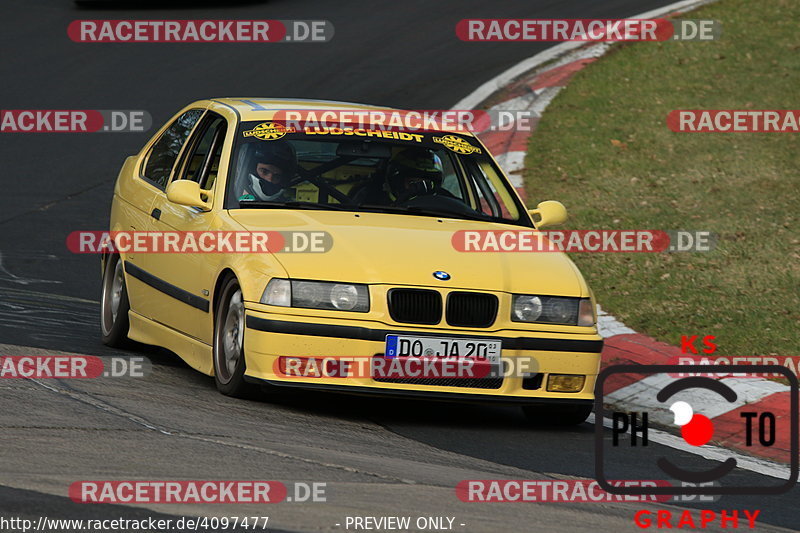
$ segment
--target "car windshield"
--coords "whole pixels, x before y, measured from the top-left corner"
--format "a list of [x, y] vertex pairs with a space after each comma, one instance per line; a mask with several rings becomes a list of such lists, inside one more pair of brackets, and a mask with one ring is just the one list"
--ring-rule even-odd
[[226, 209], [262, 209], [277, 208], [335, 210], [395, 213], [531, 225], [520, 201], [485, 150], [472, 137], [444, 132], [385, 131], [356, 128], [307, 127], [301, 131], [286, 129], [272, 122], [243, 122], [237, 135], [226, 196]]

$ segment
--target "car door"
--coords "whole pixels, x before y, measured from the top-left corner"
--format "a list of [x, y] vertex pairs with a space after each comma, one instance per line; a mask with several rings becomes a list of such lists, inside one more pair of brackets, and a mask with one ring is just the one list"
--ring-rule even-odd
[[[219, 254], [181, 252], [148, 254], [147, 269], [159, 285], [158, 304], [155, 320], [177, 331], [208, 344], [212, 342], [212, 320], [210, 295], [221, 258]], [[191, 136], [172, 175], [171, 182], [177, 180], [191, 180], [200, 184], [201, 198], [212, 206], [208, 210], [173, 203], [168, 200], [165, 192], [156, 195], [152, 207], [149, 230], [160, 232], [188, 232], [211, 231], [219, 229], [215, 225], [216, 216], [212, 205], [219, 167], [223, 157], [227, 157], [225, 142], [228, 127], [226, 119], [214, 112], [207, 112]]]
[[[117, 230], [139, 232], [148, 230], [150, 225], [152, 206], [158, 196], [163, 195], [173, 173], [187, 140], [205, 112], [205, 109], [195, 108], [181, 113], [157, 136], [145, 150], [145, 155], [139, 163], [139, 168], [134, 170], [135, 175], [118, 204], [124, 213], [120, 218], [126, 222], [125, 227], [113, 228]], [[128, 277], [127, 290], [132, 311], [148, 318], [153, 318], [158, 310], [158, 290], [143, 280], [143, 276], [139, 275], [145, 267], [149, 254], [138, 253], [133, 250], [124, 254], [125, 266]]]

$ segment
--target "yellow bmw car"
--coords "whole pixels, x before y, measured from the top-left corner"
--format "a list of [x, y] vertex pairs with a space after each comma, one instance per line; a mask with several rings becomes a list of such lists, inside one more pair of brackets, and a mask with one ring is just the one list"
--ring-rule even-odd
[[[286, 127], [277, 121], [289, 110], [383, 111], [388, 109], [340, 102], [249, 98], [222, 98], [194, 102], [175, 115], [121, 169], [114, 191], [110, 223], [111, 232], [186, 233], [264, 233], [296, 236], [323, 235], [315, 247], [287, 246], [258, 253], [237, 249], [223, 253], [167, 253], [118, 247], [102, 255], [101, 321], [103, 342], [116, 347], [129, 339], [170, 349], [198, 371], [214, 376], [219, 391], [238, 397], [256, 385], [276, 390], [288, 386], [353, 393], [519, 404], [533, 422], [579, 424], [590, 414], [602, 346], [591, 292], [576, 266], [561, 252], [509, 253], [459, 251], [452, 245], [455, 232], [529, 230], [562, 222], [567, 214], [558, 202], [543, 202], [530, 213], [484, 145], [470, 133], [423, 130], [397, 133], [369, 123], [358, 128]], [[408, 363], [425, 359], [459, 363], [453, 373], [428, 365], [422, 375]], [[359, 361], [368, 361], [367, 371], [353, 371]], [[471, 373], [473, 361], [488, 372]]]

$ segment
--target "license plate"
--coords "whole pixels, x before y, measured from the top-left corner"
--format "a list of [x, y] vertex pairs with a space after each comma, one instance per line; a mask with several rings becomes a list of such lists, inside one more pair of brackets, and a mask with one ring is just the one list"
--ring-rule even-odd
[[399, 357], [426, 357], [473, 358], [477, 360], [483, 360], [493, 363], [500, 361], [502, 341], [490, 339], [453, 338], [441, 337], [425, 337], [398, 335], [386, 335], [386, 342], [385, 357], [390, 358]]

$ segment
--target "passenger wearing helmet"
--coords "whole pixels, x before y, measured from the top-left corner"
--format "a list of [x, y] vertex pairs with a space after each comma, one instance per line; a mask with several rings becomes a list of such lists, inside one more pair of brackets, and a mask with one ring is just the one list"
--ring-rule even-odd
[[290, 183], [296, 172], [297, 162], [295, 151], [290, 143], [283, 141], [275, 141], [263, 147], [259, 147], [252, 156], [248, 172], [243, 184], [243, 188], [238, 200], [273, 201], [288, 201], [292, 199], [287, 193], [285, 187]]
[[388, 165], [387, 172], [387, 181], [391, 193], [395, 199], [395, 203], [405, 201], [418, 196], [436, 194], [442, 191], [441, 186], [443, 178], [443, 167], [440, 159], [432, 150], [423, 148], [407, 148], [393, 156]]

